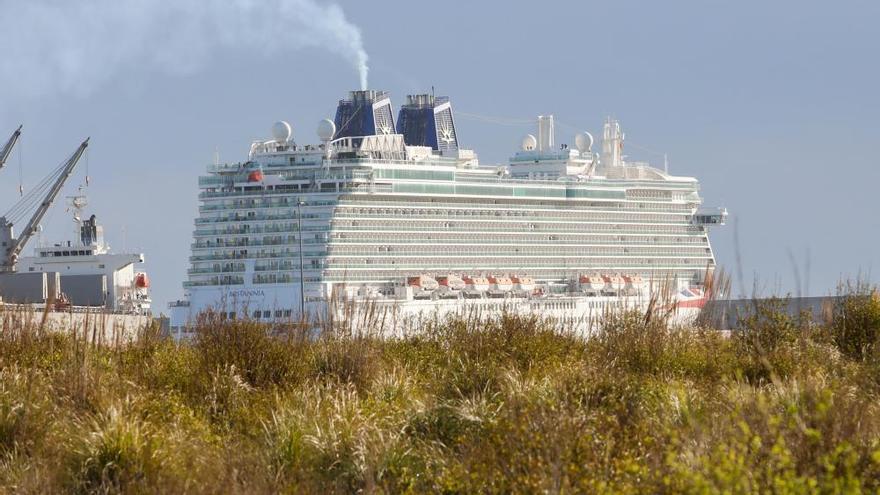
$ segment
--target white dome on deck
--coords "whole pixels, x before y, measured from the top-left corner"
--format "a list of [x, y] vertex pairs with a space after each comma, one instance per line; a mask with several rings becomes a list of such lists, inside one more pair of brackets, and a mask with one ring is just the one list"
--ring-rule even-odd
[[285, 142], [289, 141], [292, 134], [292, 130], [291, 126], [288, 122], [284, 121], [279, 121], [272, 125], [272, 136], [276, 142]]

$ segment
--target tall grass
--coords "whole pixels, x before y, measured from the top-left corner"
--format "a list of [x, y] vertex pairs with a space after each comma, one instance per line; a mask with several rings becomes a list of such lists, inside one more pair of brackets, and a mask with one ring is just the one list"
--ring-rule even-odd
[[249, 321], [224, 321], [205, 314], [192, 344], [177, 345], [148, 328], [136, 342], [114, 347], [97, 345], [78, 334], [63, 335], [5, 326], [0, 339], [0, 491], [12, 493], [477, 493], [628, 493], [875, 492], [880, 489], [880, 339], [878, 300], [862, 287], [841, 300], [826, 322], [787, 316], [776, 301], [760, 305], [730, 337], [702, 328], [670, 329], [659, 319], [633, 313], [610, 314], [592, 339], [578, 338], [539, 318], [510, 315], [425, 322], [423, 330], [394, 340], [330, 329], [309, 338], [295, 328], [271, 328]]

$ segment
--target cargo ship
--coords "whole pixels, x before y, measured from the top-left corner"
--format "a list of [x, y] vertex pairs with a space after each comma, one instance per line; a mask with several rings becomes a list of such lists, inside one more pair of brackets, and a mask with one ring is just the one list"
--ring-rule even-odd
[[[87, 138], [69, 158], [62, 162], [28, 192], [19, 184], [21, 196], [0, 218], [0, 326], [8, 324], [21, 329], [21, 323], [37, 321], [43, 327], [49, 326], [61, 331], [83, 331], [90, 327], [90, 332], [103, 340], [123, 336], [129, 338], [152, 321], [149, 277], [141, 266], [145, 261], [142, 253], [113, 253], [105, 241], [102, 228], [94, 215], [84, 219], [83, 212], [88, 203], [82, 185], [77, 194], [68, 198], [76, 228], [77, 239], [45, 245], [41, 241], [30, 256], [23, 255], [27, 246], [33, 238], [42, 238], [42, 222], [88, 147]], [[0, 170], [4, 167], [22, 132], [21, 125], [0, 150]]]
[[56, 309], [91, 308], [105, 312], [136, 315], [151, 316], [150, 278], [142, 266], [145, 262], [144, 253], [114, 253], [104, 239], [103, 227], [98, 223], [95, 215], [83, 219], [82, 211], [88, 202], [83, 194], [69, 198], [75, 224], [80, 238], [36, 247], [32, 256], [21, 257], [18, 261], [18, 273], [23, 275], [45, 273], [58, 277], [58, 291], [53, 297]]

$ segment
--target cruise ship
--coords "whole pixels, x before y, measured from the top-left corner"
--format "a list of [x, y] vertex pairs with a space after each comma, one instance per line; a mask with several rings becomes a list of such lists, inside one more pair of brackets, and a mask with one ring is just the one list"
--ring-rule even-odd
[[450, 98], [424, 94], [408, 96], [395, 117], [389, 93], [363, 89], [338, 102], [334, 120], [325, 119], [317, 125], [317, 140], [307, 145], [284, 120], [273, 125], [271, 139], [253, 142], [245, 161], [211, 165], [198, 181], [200, 205], [183, 299], [170, 303], [172, 332], [183, 337], [200, 313], [210, 309], [226, 319], [246, 318], [269, 322], [306, 318], [310, 321], [371, 316], [391, 330], [417, 317], [471, 311], [489, 314], [505, 311], [528, 312], [575, 321], [590, 321], [612, 307], [642, 306], [662, 299], [678, 312], [693, 312], [703, 304], [715, 262], [708, 235], [710, 227], [725, 223], [726, 209], [704, 207], [696, 178], [675, 176], [646, 163], [629, 161], [624, 154], [624, 134], [617, 120], [606, 119], [597, 151], [590, 132], [575, 134], [570, 145], [558, 141], [553, 115], [538, 116], [534, 133], [526, 135], [506, 165], [481, 166], [475, 151], [461, 147]]

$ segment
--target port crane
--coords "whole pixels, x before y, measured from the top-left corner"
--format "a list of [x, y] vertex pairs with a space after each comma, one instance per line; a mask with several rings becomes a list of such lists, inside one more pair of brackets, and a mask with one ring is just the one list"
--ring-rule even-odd
[[[10, 209], [7, 213], [0, 217], [0, 274], [15, 272], [16, 263], [20, 254], [29, 240], [37, 232], [39, 224], [69, 177], [88, 146], [88, 137], [70, 157], [49, 174], [45, 179]], [[36, 209], [25, 227], [16, 239], [13, 229], [13, 224], [25, 219], [29, 213], [36, 205]], [[20, 133], [20, 127], [4, 148], [2, 157], [6, 156]]]
[[0, 170], [2, 170], [7, 160], [20, 136], [22, 127], [21, 124], [15, 132], [14, 132], [0, 152]]

